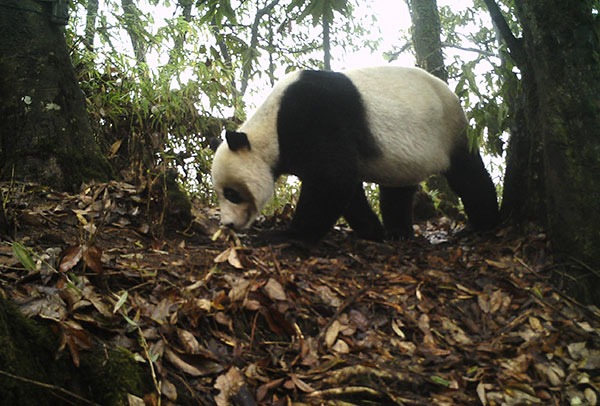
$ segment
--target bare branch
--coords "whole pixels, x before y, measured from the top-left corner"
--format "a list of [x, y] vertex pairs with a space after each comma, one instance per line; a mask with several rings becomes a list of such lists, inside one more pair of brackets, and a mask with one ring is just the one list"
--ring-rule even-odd
[[[255, 16], [254, 21], [252, 25], [251, 31], [251, 35], [250, 48], [255, 50], [258, 45], [258, 31], [260, 20], [276, 6], [279, 2], [279, 0], [273, 0], [263, 8], [258, 10]], [[250, 65], [244, 69], [242, 78], [241, 89], [241, 95], [245, 94], [245, 90], [246, 91], [251, 70]]]
[[521, 66], [525, 63], [526, 59], [521, 39], [515, 37], [495, 0], [484, 0], [493, 22], [496, 26], [507, 46], [512, 57], [517, 65]]
[[442, 47], [458, 49], [459, 50], [478, 53], [485, 56], [490, 57], [495, 57], [499, 58], [500, 57], [498, 54], [488, 51], [477, 48], [467, 47], [463, 47], [461, 46], [448, 43], [441, 43]]

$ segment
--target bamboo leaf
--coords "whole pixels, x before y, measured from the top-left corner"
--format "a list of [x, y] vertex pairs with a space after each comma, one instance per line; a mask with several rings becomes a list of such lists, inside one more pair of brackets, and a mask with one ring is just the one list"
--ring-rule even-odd
[[36, 271], [36, 266], [34, 261], [30, 253], [31, 252], [28, 248], [17, 242], [13, 242], [12, 247], [13, 251], [21, 263], [28, 271], [32, 272]]

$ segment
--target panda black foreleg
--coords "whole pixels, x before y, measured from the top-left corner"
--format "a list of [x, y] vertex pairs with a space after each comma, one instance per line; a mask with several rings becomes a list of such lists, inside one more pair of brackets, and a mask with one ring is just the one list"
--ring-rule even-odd
[[376, 241], [382, 241], [384, 236], [384, 230], [377, 216], [373, 211], [366, 197], [362, 184], [358, 183], [356, 187], [353, 195], [349, 203], [343, 212], [343, 216], [349, 225], [360, 238]]
[[451, 188], [461, 199], [470, 224], [475, 230], [488, 230], [494, 228], [499, 222], [499, 215], [496, 190], [490, 176], [485, 167], [478, 151], [473, 152], [469, 152], [466, 147], [456, 149], [451, 157], [451, 167], [446, 171], [445, 175]]
[[306, 241], [317, 241], [327, 233], [341, 216], [353, 197], [355, 181], [350, 182], [346, 179], [321, 177], [310, 178], [302, 181], [300, 195], [294, 216], [286, 233], [289, 238]]
[[417, 190], [418, 186], [394, 187], [386, 187], [380, 186], [380, 209], [387, 238], [394, 240], [412, 238], [414, 234], [413, 225], [413, 204], [414, 196]]

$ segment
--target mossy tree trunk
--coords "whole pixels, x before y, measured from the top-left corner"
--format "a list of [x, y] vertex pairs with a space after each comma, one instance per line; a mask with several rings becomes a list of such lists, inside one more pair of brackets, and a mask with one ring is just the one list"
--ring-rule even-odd
[[52, 23], [50, 19], [51, 3], [32, 0], [4, 0], [0, 12], [0, 153], [0, 178], [5, 179], [15, 178], [19, 180], [35, 181], [64, 190], [76, 190], [83, 181], [108, 179], [110, 172], [109, 165], [102, 155], [95, 141], [85, 108], [85, 99], [78, 86], [61, 26]]
[[[412, 24], [412, 37], [416, 58], [416, 65], [420, 67], [444, 81], [447, 82], [448, 78], [448, 74], [444, 62], [444, 57], [442, 51], [442, 44], [440, 39], [441, 31], [441, 27], [436, 0], [408, 0]], [[441, 201], [440, 210], [444, 213], [453, 217], [455, 216], [458, 203], [458, 198], [455, 193], [451, 190], [445, 178], [440, 175], [434, 175], [429, 178], [426, 183], [430, 190], [438, 190]]]
[[[509, 205], [516, 218], [538, 220], [547, 228], [555, 250], [563, 256], [585, 266], [568, 268], [577, 282], [572, 286], [585, 299], [599, 301], [600, 278], [592, 271], [600, 268], [600, 25], [597, 15], [593, 13], [594, 0], [565, 1], [559, 0], [538, 1], [522, 0], [515, 2], [517, 17], [522, 28], [522, 39], [514, 38], [494, 0], [484, 0], [521, 72], [522, 106], [525, 113], [517, 123], [518, 138], [508, 156], [504, 204]], [[519, 182], [530, 187], [535, 196], [541, 191], [543, 199], [535, 199], [535, 205], [525, 203], [529, 198], [527, 191], [514, 186]], [[519, 174], [517, 169], [529, 164], [530, 171]]]

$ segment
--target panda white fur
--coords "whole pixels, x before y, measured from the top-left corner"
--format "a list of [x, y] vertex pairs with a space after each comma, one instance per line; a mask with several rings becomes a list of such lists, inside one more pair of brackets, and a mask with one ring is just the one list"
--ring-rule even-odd
[[[458, 99], [444, 82], [420, 69], [397, 67], [376, 67], [339, 73], [320, 71], [300, 71], [289, 74], [275, 86], [272, 92], [254, 114], [236, 132], [226, 132], [226, 141], [217, 148], [212, 167], [213, 185], [220, 199], [221, 223], [241, 230], [249, 226], [272, 196], [276, 179], [283, 173], [295, 174], [303, 182], [295, 214], [287, 230], [274, 234], [283, 239], [318, 240], [343, 216], [359, 237], [367, 239], [406, 238], [412, 235], [412, 201], [418, 184], [433, 173], [444, 173], [452, 189], [460, 196], [473, 228], [483, 230], [495, 227], [499, 218], [495, 188], [482, 162], [478, 151], [469, 152], [465, 131], [467, 123]], [[363, 181], [380, 184], [380, 198], [383, 226], [369, 205], [362, 186]]]

